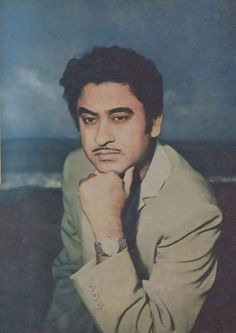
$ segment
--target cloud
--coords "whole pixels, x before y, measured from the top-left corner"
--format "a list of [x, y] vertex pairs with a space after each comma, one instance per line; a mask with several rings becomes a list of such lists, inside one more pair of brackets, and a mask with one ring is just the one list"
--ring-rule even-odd
[[58, 86], [57, 82], [53, 82], [48, 79], [48, 82], [44, 81], [37, 72], [25, 67], [17, 67], [15, 70], [14, 76], [10, 82], [5, 82], [0, 94], [2, 114], [2, 133], [4, 138], [11, 137], [76, 137], [77, 133], [75, 127], [67, 109], [66, 103], [62, 100], [60, 88]]
[[27, 68], [21, 67], [20, 67], [16, 69], [16, 70], [18, 81], [19, 84], [24, 86], [29, 89], [46, 97], [53, 99], [56, 97], [55, 90], [53, 86], [46, 82], [44, 82], [40, 79], [39, 74], [35, 71]]

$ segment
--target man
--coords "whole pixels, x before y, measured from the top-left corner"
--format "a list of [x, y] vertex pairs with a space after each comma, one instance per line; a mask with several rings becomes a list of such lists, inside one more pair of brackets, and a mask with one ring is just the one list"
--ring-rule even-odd
[[151, 332], [190, 332], [208, 292], [215, 280], [217, 262], [214, 251], [214, 245], [219, 235], [220, 213], [204, 179], [172, 148], [158, 143], [156, 139], [160, 133], [162, 118], [162, 78], [154, 64], [132, 50], [116, 47], [96, 49], [79, 59], [70, 60], [60, 82], [65, 89], [64, 96], [80, 133], [83, 151], [78, 150], [70, 154], [65, 163], [63, 181], [64, 206], [65, 210], [61, 228], [64, 248], [55, 261], [53, 269], [56, 286], [48, 318], [60, 332], [102, 332], [106, 333]]

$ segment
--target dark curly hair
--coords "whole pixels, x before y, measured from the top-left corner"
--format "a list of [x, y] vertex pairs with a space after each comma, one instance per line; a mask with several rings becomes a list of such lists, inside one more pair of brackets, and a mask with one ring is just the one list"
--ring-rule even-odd
[[78, 129], [77, 103], [83, 88], [86, 84], [91, 83], [99, 84], [105, 82], [112, 82], [128, 84], [132, 92], [139, 100], [143, 104], [146, 117], [146, 125], [147, 132], [151, 128], [153, 119], [162, 114], [163, 106], [163, 96], [162, 77], [153, 62], [145, 58], [131, 49], [123, 48], [116, 46], [110, 47], [96, 47], [79, 59], [74, 57], [68, 62], [66, 68], [60, 81], [60, 85], [64, 87], [64, 91], [63, 98], [67, 101], [69, 110], [76, 123]]

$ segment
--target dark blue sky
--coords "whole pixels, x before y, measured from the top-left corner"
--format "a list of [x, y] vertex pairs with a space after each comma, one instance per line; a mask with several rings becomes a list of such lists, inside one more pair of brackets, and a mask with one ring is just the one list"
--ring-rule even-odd
[[119, 0], [50, 0], [20, 0], [1, 0], [1, 26], [2, 62], [1, 89], [2, 131], [3, 137], [75, 137], [77, 134], [64, 102], [61, 97], [62, 90], [57, 83], [67, 62], [74, 54], [82, 54], [95, 45], [118, 45], [132, 48], [155, 61], [164, 77], [165, 98], [164, 123], [162, 135], [165, 139], [192, 140], [236, 140], [236, 42], [236, 6], [234, 1], [214, 0]]

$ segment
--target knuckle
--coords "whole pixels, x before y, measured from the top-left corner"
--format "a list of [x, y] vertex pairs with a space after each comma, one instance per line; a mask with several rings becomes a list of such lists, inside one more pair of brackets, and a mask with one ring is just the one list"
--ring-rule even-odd
[[84, 178], [80, 180], [79, 183], [79, 191], [83, 190], [86, 184], [87, 179], [85, 178]]
[[88, 179], [92, 178], [96, 176], [94, 173], [90, 173], [87, 178]]
[[79, 185], [83, 185], [86, 180], [84, 177], [83, 180], [82, 178], [79, 182]]

